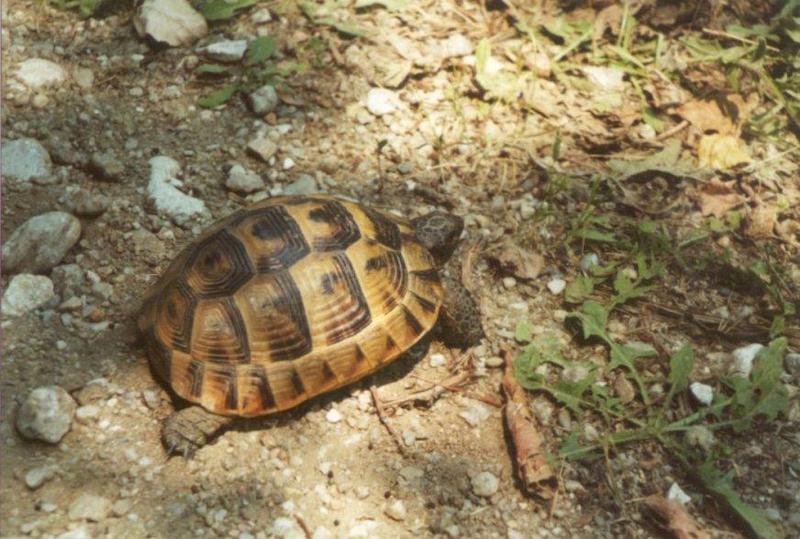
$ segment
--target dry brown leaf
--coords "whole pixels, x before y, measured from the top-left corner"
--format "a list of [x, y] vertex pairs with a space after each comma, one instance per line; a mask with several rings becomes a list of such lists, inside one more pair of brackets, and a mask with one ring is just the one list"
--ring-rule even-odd
[[506, 353], [505, 371], [502, 383], [503, 392], [506, 399], [504, 414], [514, 447], [515, 465], [522, 483], [526, 491], [543, 499], [552, 499], [556, 491], [556, 479], [546, 460], [542, 445], [542, 437], [539, 432], [537, 423], [530, 410], [525, 392], [516, 380], [513, 373], [513, 361], [509, 358], [510, 354]]
[[754, 208], [752, 212], [748, 215], [744, 230], [745, 235], [752, 239], [761, 239], [773, 237], [773, 233], [777, 220], [778, 212], [777, 208], [760, 204]]
[[486, 252], [486, 257], [498, 264], [501, 271], [512, 274], [516, 277], [523, 279], [530, 280], [537, 278], [543, 269], [545, 262], [543, 256], [539, 253], [521, 248], [509, 240]]
[[694, 100], [681, 105], [676, 109], [676, 113], [703, 132], [714, 131], [720, 134], [737, 134], [737, 125], [727, 116], [723, 112], [716, 101], [702, 100]]
[[677, 539], [710, 539], [711, 536], [709, 532], [699, 527], [692, 517], [682, 505], [658, 495], [653, 495], [644, 499], [645, 504], [661, 521], [664, 527]]
[[698, 195], [698, 202], [703, 216], [712, 215], [719, 218], [723, 216], [727, 211], [744, 203], [745, 199], [742, 195], [736, 192], [734, 188], [734, 182], [723, 182], [718, 179], [713, 179], [708, 183]]
[[740, 164], [750, 163], [751, 159], [746, 146], [742, 140], [732, 135], [711, 134], [713, 135], [704, 135], [700, 140], [697, 147], [699, 166], [725, 170]]

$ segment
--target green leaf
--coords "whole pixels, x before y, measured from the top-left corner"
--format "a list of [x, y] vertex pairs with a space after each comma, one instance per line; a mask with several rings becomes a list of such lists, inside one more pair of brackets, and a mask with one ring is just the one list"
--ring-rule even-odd
[[773, 319], [770, 330], [770, 338], [775, 338], [781, 335], [785, 332], [785, 317], [782, 315], [776, 315]]
[[574, 233], [578, 237], [588, 241], [596, 241], [600, 242], [613, 243], [617, 241], [615, 236], [613, 233], [605, 232], [592, 228], [581, 228]]
[[575, 280], [570, 282], [565, 289], [565, 298], [568, 303], [579, 303], [593, 293], [595, 281], [590, 277], [585, 275], [579, 275]]
[[681, 141], [672, 139], [662, 150], [643, 159], [633, 160], [610, 159], [607, 164], [612, 171], [617, 173], [624, 180], [648, 172], [658, 172], [672, 176], [697, 177], [700, 173], [696, 167], [688, 163], [686, 159], [681, 159]]
[[587, 301], [583, 304], [581, 312], [575, 314], [582, 323], [583, 338], [587, 339], [593, 336], [598, 336], [604, 340], [609, 341], [605, 330], [607, 322], [608, 313], [605, 307], [599, 303], [594, 301]]
[[271, 36], [261, 36], [250, 42], [245, 60], [245, 65], [252, 65], [261, 64], [273, 56], [277, 49], [276, 43]]
[[216, 75], [229, 74], [229, 69], [224, 66], [216, 64], [201, 64], [196, 70], [197, 74]]
[[198, 103], [202, 108], [214, 108], [227, 102], [239, 88], [235, 83], [227, 86], [220, 90], [210, 95], [199, 100]]
[[776, 530], [761, 511], [745, 503], [734, 489], [729, 477], [723, 474], [710, 462], [706, 462], [697, 470], [700, 480], [706, 489], [710, 492], [747, 526], [752, 534], [762, 539], [780, 539], [784, 536]]
[[670, 359], [670, 370], [668, 380], [671, 386], [670, 395], [682, 391], [688, 387], [689, 377], [694, 365], [694, 355], [693, 348], [688, 344], [684, 344]]
[[788, 391], [780, 379], [783, 369], [783, 359], [786, 353], [787, 343], [787, 338], [779, 338], [771, 342], [768, 347], [761, 350], [754, 360], [754, 366], [752, 374], [753, 386], [758, 393], [759, 400], [753, 410], [752, 415], [763, 415], [769, 420], [773, 420], [788, 407]]
[[258, 0], [205, 0], [200, 5], [200, 11], [205, 18], [209, 21], [224, 20], [232, 18], [237, 11], [256, 4]]
[[533, 327], [531, 323], [527, 321], [522, 321], [517, 324], [515, 334], [515, 340], [519, 342], [527, 342], [531, 341], [532, 335]]
[[633, 283], [630, 279], [624, 272], [621, 271], [616, 274], [614, 282], [614, 288], [617, 293], [622, 296], [627, 296], [634, 291], [634, 287]]

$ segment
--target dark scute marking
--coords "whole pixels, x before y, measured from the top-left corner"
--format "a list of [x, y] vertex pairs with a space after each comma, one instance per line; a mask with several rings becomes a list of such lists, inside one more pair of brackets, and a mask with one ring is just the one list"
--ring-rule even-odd
[[319, 251], [327, 251], [344, 250], [362, 237], [359, 228], [353, 217], [344, 205], [336, 201], [326, 201], [319, 207], [312, 209], [307, 216], [314, 222], [326, 223], [335, 230], [331, 236], [313, 238], [313, 247]]
[[324, 328], [328, 334], [327, 343], [332, 345], [356, 334], [370, 324], [371, 320], [370, 309], [351, 262], [345, 253], [339, 253], [333, 257], [338, 278], [345, 282], [350, 297], [355, 300], [357, 306], [354, 318], [344, 322], [336, 321]]
[[178, 320], [179, 310], [173, 293], [168, 292], [160, 295], [158, 299], [160, 306], [166, 308], [167, 321], [170, 327], [179, 330], [172, 333], [172, 342], [167, 344], [180, 351], [186, 353], [190, 353], [190, 347], [194, 314], [196, 306], [196, 299], [184, 281], [180, 279], [173, 284], [174, 290], [176, 290], [184, 303], [184, 310], [182, 319]]
[[158, 339], [156, 335], [153, 327], [148, 329], [146, 343], [151, 366], [162, 380], [169, 381], [171, 370], [171, 357], [172, 353], [171, 349]]
[[243, 244], [229, 232], [223, 229], [201, 242], [191, 254], [187, 262], [187, 267], [199, 277], [200, 283], [196, 284], [197, 293], [202, 298], [212, 298], [230, 296], [254, 274], [250, 259]]
[[323, 294], [328, 295], [332, 294], [334, 291], [334, 284], [338, 281], [338, 277], [336, 273], [327, 273], [321, 278], [321, 283], [323, 291]]
[[335, 373], [327, 361], [322, 361], [322, 365], [323, 383], [327, 383], [331, 381], [336, 379]]
[[387, 267], [387, 261], [384, 255], [379, 255], [369, 258], [367, 261], [365, 268], [366, 271], [375, 271], [383, 269]]
[[355, 354], [356, 362], [359, 363], [365, 360], [366, 359], [366, 355], [363, 351], [361, 347], [357, 344], [355, 347]]
[[276, 361], [292, 360], [311, 352], [312, 348], [311, 334], [301, 294], [294, 280], [288, 272], [279, 272], [275, 277], [280, 290], [273, 302], [273, 308], [277, 309], [290, 318], [301, 335], [303, 339], [296, 340], [287, 347], [285, 342], [276, 342], [276, 348], [284, 348], [271, 353], [271, 360]]
[[253, 367], [252, 375], [255, 381], [255, 385], [258, 391], [261, 401], [262, 408], [266, 410], [271, 409], [276, 407], [276, 404], [274, 396], [268, 382], [266, 372], [263, 366], [258, 365]]
[[193, 397], [198, 398], [201, 396], [203, 388], [204, 371], [205, 367], [203, 362], [194, 360], [188, 365], [188, 370], [191, 381], [190, 389], [190, 393]]
[[423, 331], [423, 327], [419, 321], [411, 311], [405, 306], [402, 307], [405, 320], [409, 327], [411, 328], [415, 335], [420, 335]]
[[231, 363], [248, 363], [250, 359], [248, 332], [240, 311], [232, 298], [226, 298], [221, 303], [224, 309], [225, 313], [233, 328], [233, 332], [237, 341], [237, 350], [226, 349], [223, 347], [213, 346], [209, 352], [208, 359], [214, 362]]
[[306, 391], [306, 389], [301, 378], [299, 374], [296, 370], [293, 370], [291, 376], [291, 382], [298, 396], [304, 394]]
[[375, 230], [376, 240], [382, 244], [394, 250], [400, 249], [402, 241], [399, 228], [396, 223], [381, 213], [372, 209], [361, 207], [373, 224]]
[[386, 342], [386, 352], [389, 353], [393, 352], [398, 349], [398, 347], [396, 341], [389, 335], [387, 335]]
[[233, 226], [237, 226], [247, 219], [255, 219], [249, 230], [253, 236], [266, 242], [280, 242], [280, 247], [276, 246], [266, 254], [260, 255], [256, 261], [256, 267], [259, 272], [265, 273], [283, 270], [289, 267], [310, 253], [311, 249], [307, 243], [299, 226], [283, 206], [270, 206], [265, 208], [244, 212], [233, 222]]
[[421, 307], [423, 309], [427, 312], [434, 312], [436, 308], [436, 304], [421, 296], [416, 293], [412, 292], [414, 298]]
[[413, 270], [411, 273], [415, 276], [425, 281], [432, 282], [439, 282], [440, 280], [438, 273], [434, 268], [423, 270]]
[[234, 372], [231, 372], [227, 382], [226, 401], [226, 408], [229, 410], [236, 410], [238, 407], [238, 385], [236, 377]]

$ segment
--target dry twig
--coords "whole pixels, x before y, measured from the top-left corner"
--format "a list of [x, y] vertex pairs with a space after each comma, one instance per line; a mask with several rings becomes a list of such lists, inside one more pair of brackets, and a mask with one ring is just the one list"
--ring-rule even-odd
[[658, 495], [653, 495], [644, 499], [644, 503], [654, 514], [658, 519], [661, 525], [670, 532], [675, 539], [710, 539], [710, 534], [705, 530], [699, 527], [691, 516], [682, 505]]

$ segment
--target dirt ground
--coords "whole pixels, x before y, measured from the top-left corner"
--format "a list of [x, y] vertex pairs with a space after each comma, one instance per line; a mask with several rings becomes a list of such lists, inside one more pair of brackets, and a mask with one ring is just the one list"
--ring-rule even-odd
[[[710, 537], [734, 537], [747, 532], [652, 442], [621, 447], [603, 459], [557, 464], [558, 494], [547, 501], [526, 495], [514, 466], [514, 454], [502, 410], [503, 351], [520, 349], [514, 334], [520, 321], [528, 321], [536, 334], [554, 334], [582, 359], [603, 356], [603, 346], [584, 344], [563, 322], [573, 307], [547, 286], [559, 278], [572, 281], [589, 253], [605, 254], [589, 242], [567, 245], [566, 226], [596, 198], [591, 175], [611, 158], [663, 150], [671, 135], [692, 148], [686, 124], [663, 137], [642, 139], [641, 106], [632, 83], [602, 112], [587, 105], [597, 94], [552, 75], [541, 57], [507, 54], [501, 61], [539, 75], [541, 83], [527, 108], [489, 97], [474, 79], [475, 46], [486, 36], [497, 44], [521, 38], [500, 2], [415, 2], [398, 14], [377, 6], [348, 13], [381, 32], [373, 37], [348, 37], [282, 3], [268, 3], [269, 22], [258, 5], [217, 24], [193, 46], [155, 50], [135, 33], [128, 6], [91, 20], [29, 0], [3, 2], [3, 143], [28, 136], [44, 144], [54, 164], [52, 178], [34, 182], [3, 181], [2, 238], [6, 238], [31, 216], [69, 207], [68, 194], [75, 186], [108, 199], [100, 216], [81, 216], [81, 239], [59, 264], [78, 264], [86, 277], [77, 287], [78, 307], [62, 307], [63, 296], [29, 313], [3, 318], [0, 520], [1, 537], [509, 537], [652, 537], [661, 532], [640, 503], [646, 495], [665, 494], [674, 482], [694, 497], [689, 511]], [[411, 218], [438, 207], [464, 216], [467, 226], [460, 258], [469, 258], [467, 285], [480, 300], [486, 340], [465, 354], [436, 343], [420, 363], [401, 361], [361, 382], [277, 416], [242, 422], [188, 459], [167, 455], [160, 441], [161, 423], [173, 411], [174, 397], [154, 378], [132, 326], [143, 293], [178, 251], [212, 221], [265, 196], [296, 188], [305, 173], [319, 187]], [[702, 380], [714, 380], [714, 361], [751, 342], [767, 343], [773, 300], [767, 293], [716, 281], [713, 272], [686, 275], [672, 267], [667, 289], [647, 295], [646, 302], [672, 297], [672, 308], [711, 317], [706, 325], [651, 307], [620, 312], [610, 330], [642, 340], [649, 334], [668, 351], [681, 342], [693, 342]], [[796, 378], [786, 375], [790, 407], [773, 421], [761, 421], [745, 435], [726, 437], [738, 491], [748, 503], [765, 511], [781, 535], [800, 537], [800, 436]], [[197, 101], [226, 83], [196, 74], [197, 64], [210, 63], [197, 49], [214, 41], [272, 35], [287, 72], [277, 87], [281, 101], [274, 111], [256, 117], [244, 98], [254, 77], [240, 63], [230, 66], [247, 89], [221, 106], [204, 110]], [[66, 389], [86, 410], [57, 445], [27, 440], [15, 428], [15, 413], [33, 388], [53, 385]], [[162, 154], [182, 166], [182, 190], [205, 203], [209, 213], [179, 226], [148, 202], [149, 159]], [[679, 226], [704, 222], [702, 182], [689, 189], [662, 178], [630, 187], [639, 198], [630, 203], [599, 202], [597, 208], [637, 216], [642, 204], [678, 190], [668, 221]], [[781, 203], [780, 223], [798, 219], [798, 155], [754, 143], [750, 151], [774, 157], [773, 185], [762, 181], [761, 201]], [[734, 244], [737, 259], [760, 256], [765, 244], [787, 268], [788, 289], [800, 287], [798, 246], [777, 232], [766, 238], [726, 233], [715, 236], [714, 247]], [[555, 401], [531, 395], [548, 451], [555, 452], [578, 420]], [[29, 58], [48, 58], [66, 70], [66, 80], [57, 86], [34, 91], [12, 81], [15, 66]], [[502, 270], [488, 252], [510, 240], [537, 256], [531, 278]], [[241, 164], [264, 178], [265, 187], [245, 196], [224, 186], [232, 164]], [[69, 514], [83, 494], [100, 495], [112, 507], [93, 520]], [[388, 114], [376, 114], [367, 107], [370, 88], [389, 87], [397, 100]], [[272, 130], [278, 150], [270, 163], [247, 150], [249, 141]], [[465, 54], [436, 55], [431, 47], [456, 34], [471, 46]], [[712, 317], [747, 306], [749, 321], [735, 331]], [[96, 154], [109, 154], [121, 172], [109, 181], [89, 161]], [[43, 467], [51, 471], [42, 485], [26, 486], [26, 473]], [[798, 351], [797, 320], [786, 319], [790, 350]], [[545, 169], [578, 179], [557, 188]], [[554, 17], [569, 10], [544, 2], [542, 16]], [[726, 82], [711, 70], [702, 77], [709, 87]], [[432, 391], [454, 377], [459, 383], [443, 391]], [[589, 9], [596, 17], [607, 3], [597, 3]], [[592, 53], [571, 60], [588, 65]], [[379, 415], [370, 387], [383, 404]]]

